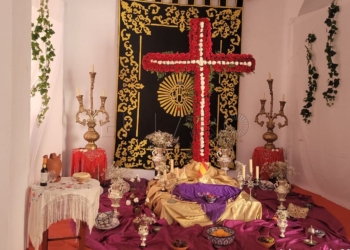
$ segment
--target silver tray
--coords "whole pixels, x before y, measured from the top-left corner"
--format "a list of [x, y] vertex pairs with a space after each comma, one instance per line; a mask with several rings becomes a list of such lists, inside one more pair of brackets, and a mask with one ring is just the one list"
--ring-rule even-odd
[[108, 230], [117, 227], [120, 223], [117, 217], [117, 215], [115, 215], [113, 211], [109, 211], [109, 212], [98, 213], [98, 214], [95, 220], [95, 226], [97, 229], [104, 230]]
[[265, 190], [274, 190], [274, 188], [275, 188], [273, 183], [267, 180], [260, 180], [259, 185], [260, 189]]

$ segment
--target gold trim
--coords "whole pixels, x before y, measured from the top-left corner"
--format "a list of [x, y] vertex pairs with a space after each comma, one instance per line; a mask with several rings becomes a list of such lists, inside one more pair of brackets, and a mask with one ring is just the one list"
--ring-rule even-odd
[[140, 92], [138, 92], [138, 98], [137, 113], [136, 128], [136, 137], [138, 137], [139, 127], [139, 119], [140, 103]]

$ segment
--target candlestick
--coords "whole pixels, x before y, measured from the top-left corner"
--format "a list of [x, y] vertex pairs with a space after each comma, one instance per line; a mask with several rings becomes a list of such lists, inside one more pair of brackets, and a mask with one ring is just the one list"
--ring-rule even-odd
[[105, 96], [105, 90], [103, 88], [102, 95], [103, 96]]
[[264, 92], [262, 100], [265, 100], [265, 92]]
[[249, 174], [251, 174], [252, 176], [253, 173], [252, 160], [251, 158], [249, 161]]
[[[96, 73], [95, 72], [90, 72], [90, 78], [91, 82], [90, 87], [90, 97], [91, 107], [90, 109], [86, 109], [84, 108], [83, 99], [83, 95], [80, 95], [80, 91], [78, 97], [77, 95], [77, 99], [79, 103], [79, 107], [78, 111], [76, 115], [76, 122], [79, 123], [84, 126], [86, 125], [88, 126], [88, 130], [84, 135], [84, 139], [89, 142], [88, 143], [85, 147], [85, 148], [90, 150], [94, 150], [98, 147], [95, 143], [99, 138], [100, 136], [98, 132], [96, 132], [94, 128], [96, 125], [95, 117], [100, 113], [106, 114], [105, 115], [105, 120], [100, 120], [99, 122], [101, 127], [102, 126], [109, 122], [109, 115], [105, 109], [105, 104], [107, 97], [103, 96], [99, 97], [101, 98], [101, 105], [99, 110], [94, 110], [93, 105], [93, 93], [95, 77]], [[84, 114], [88, 115], [89, 119], [81, 121], [79, 117], [80, 113], [86, 113]], [[94, 70], [93, 65], [92, 67], [92, 71]], [[79, 91], [79, 89], [76, 90]]]
[[270, 80], [271, 80], [271, 76], [270, 72], [268, 73], [269, 79]]
[[256, 179], [259, 179], [259, 166], [256, 166]]
[[76, 93], [78, 97], [80, 94], [79, 88], [77, 86], [76, 89]]
[[[267, 119], [266, 127], [268, 128], [267, 132], [263, 134], [263, 138], [266, 142], [265, 146], [264, 144], [265, 149], [274, 149], [275, 147], [276, 146], [272, 143], [277, 140], [278, 136], [273, 131], [275, 124], [274, 120], [278, 118], [279, 117], [284, 118], [284, 124], [278, 123], [278, 127], [281, 128], [288, 125], [288, 118], [285, 116], [284, 111], [284, 107], [286, 103], [285, 101], [280, 101], [280, 108], [279, 113], [273, 113], [273, 79], [269, 79], [270, 80], [267, 80], [269, 87], [271, 100], [270, 101], [270, 112], [266, 112], [265, 109], [265, 104], [266, 100], [260, 100], [261, 104], [260, 112], [256, 115], [255, 120], [255, 122], [259, 124], [261, 127], [264, 125], [264, 121], [259, 121], [259, 116], [265, 116]], [[269, 78], [270, 78], [270, 74], [269, 73]]]
[[245, 171], [246, 165], [243, 165], [242, 168], [242, 175], [245, 180]]
[[174, 159], [171, 159], [170, 162], [170, 172], [173, 173], [174, 173]]
[[285, 101], [285, 94], [283, 94], [282, 97], [282, 101]]
[[94, 64], [92, 64], [92, 73], [94, 73]]
[[177, 166], [175, 169], [176, 178], [179, 178], [179, 168]]

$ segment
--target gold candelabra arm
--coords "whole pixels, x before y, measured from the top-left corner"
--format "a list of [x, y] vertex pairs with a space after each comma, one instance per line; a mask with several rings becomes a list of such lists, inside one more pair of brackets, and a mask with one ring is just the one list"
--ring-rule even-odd
[[268, 114], [265, 111], [265, 105], [266, 101], [265, 99], [261, 99], [260, 101], [261, 103], [261, 107], [260, 112], [256, 115], [255, 120], [255, 122], [259, 124], [262, 127], [264, 123], [264, 121], [259, 121], [259, 117], [260, 115], [264, 115], [265, 114], [268, 118]]
[[267, 81], [269, 86], [270, 96], [271, 96], [270, 105], [270, 116], [272, 116], [273, 112], [273, 79], [268, 79]]
[[77, 113], [76, 114], [76, 122], [79, 123], [84, 126], [86, 125], [86, 119], [85, 119], [82, 121], [81, 122], [79, 118], [79, 114], [80, 114], [84, 112], [87, 114], [88, 114], [88, 110], [84, 109], [83, 100], [83, 95], [80, 95], [76, 96], [79, 103], [79, 109]]
[[284, 112], [284, 107], [286, 103], [285, 101], [280, 101], [280, 108], [279, 113], [274, 116], [279, 117], [277, 116], [284, 118], [285, 120], [283, 124], [279, 123], [278, 122], [278, 127], [281, 128], [288, 125], [288, 119], [285, 115]]
[[101, 126], [102, 126], [110, 121], [109, 119], [109, 115], [105, 109], [105, 103], [107, 98], [108, 97], [104, 96], [99, 97], [101, 98], [101, 105], [100, 110], [97, 111], [97, 115], [98, 113], [102, 113], [105, 114], [105, 119], [104, 121], [102, 120], [99, 121], [100, 125]]
[[255, 118], [255, 122], [257, 123], [262, 127], [264, 125], [264, 121], [259, 121], [259, 116], [267, 113], [258, 113]]

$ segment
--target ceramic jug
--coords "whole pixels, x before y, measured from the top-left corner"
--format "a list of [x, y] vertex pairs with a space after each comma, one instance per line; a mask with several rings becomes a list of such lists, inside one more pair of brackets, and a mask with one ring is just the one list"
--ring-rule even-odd
[[54, 170], [56, 172], [56, 176], [57, 176], [55, 183], [56, 182], [60, 180], [60, 176], [62, 168], [61, 154], [58, 155], [58, 157], [55, 153], [51, 153], [50, 156], [47, 161], [47, 167], [48, 171]]

